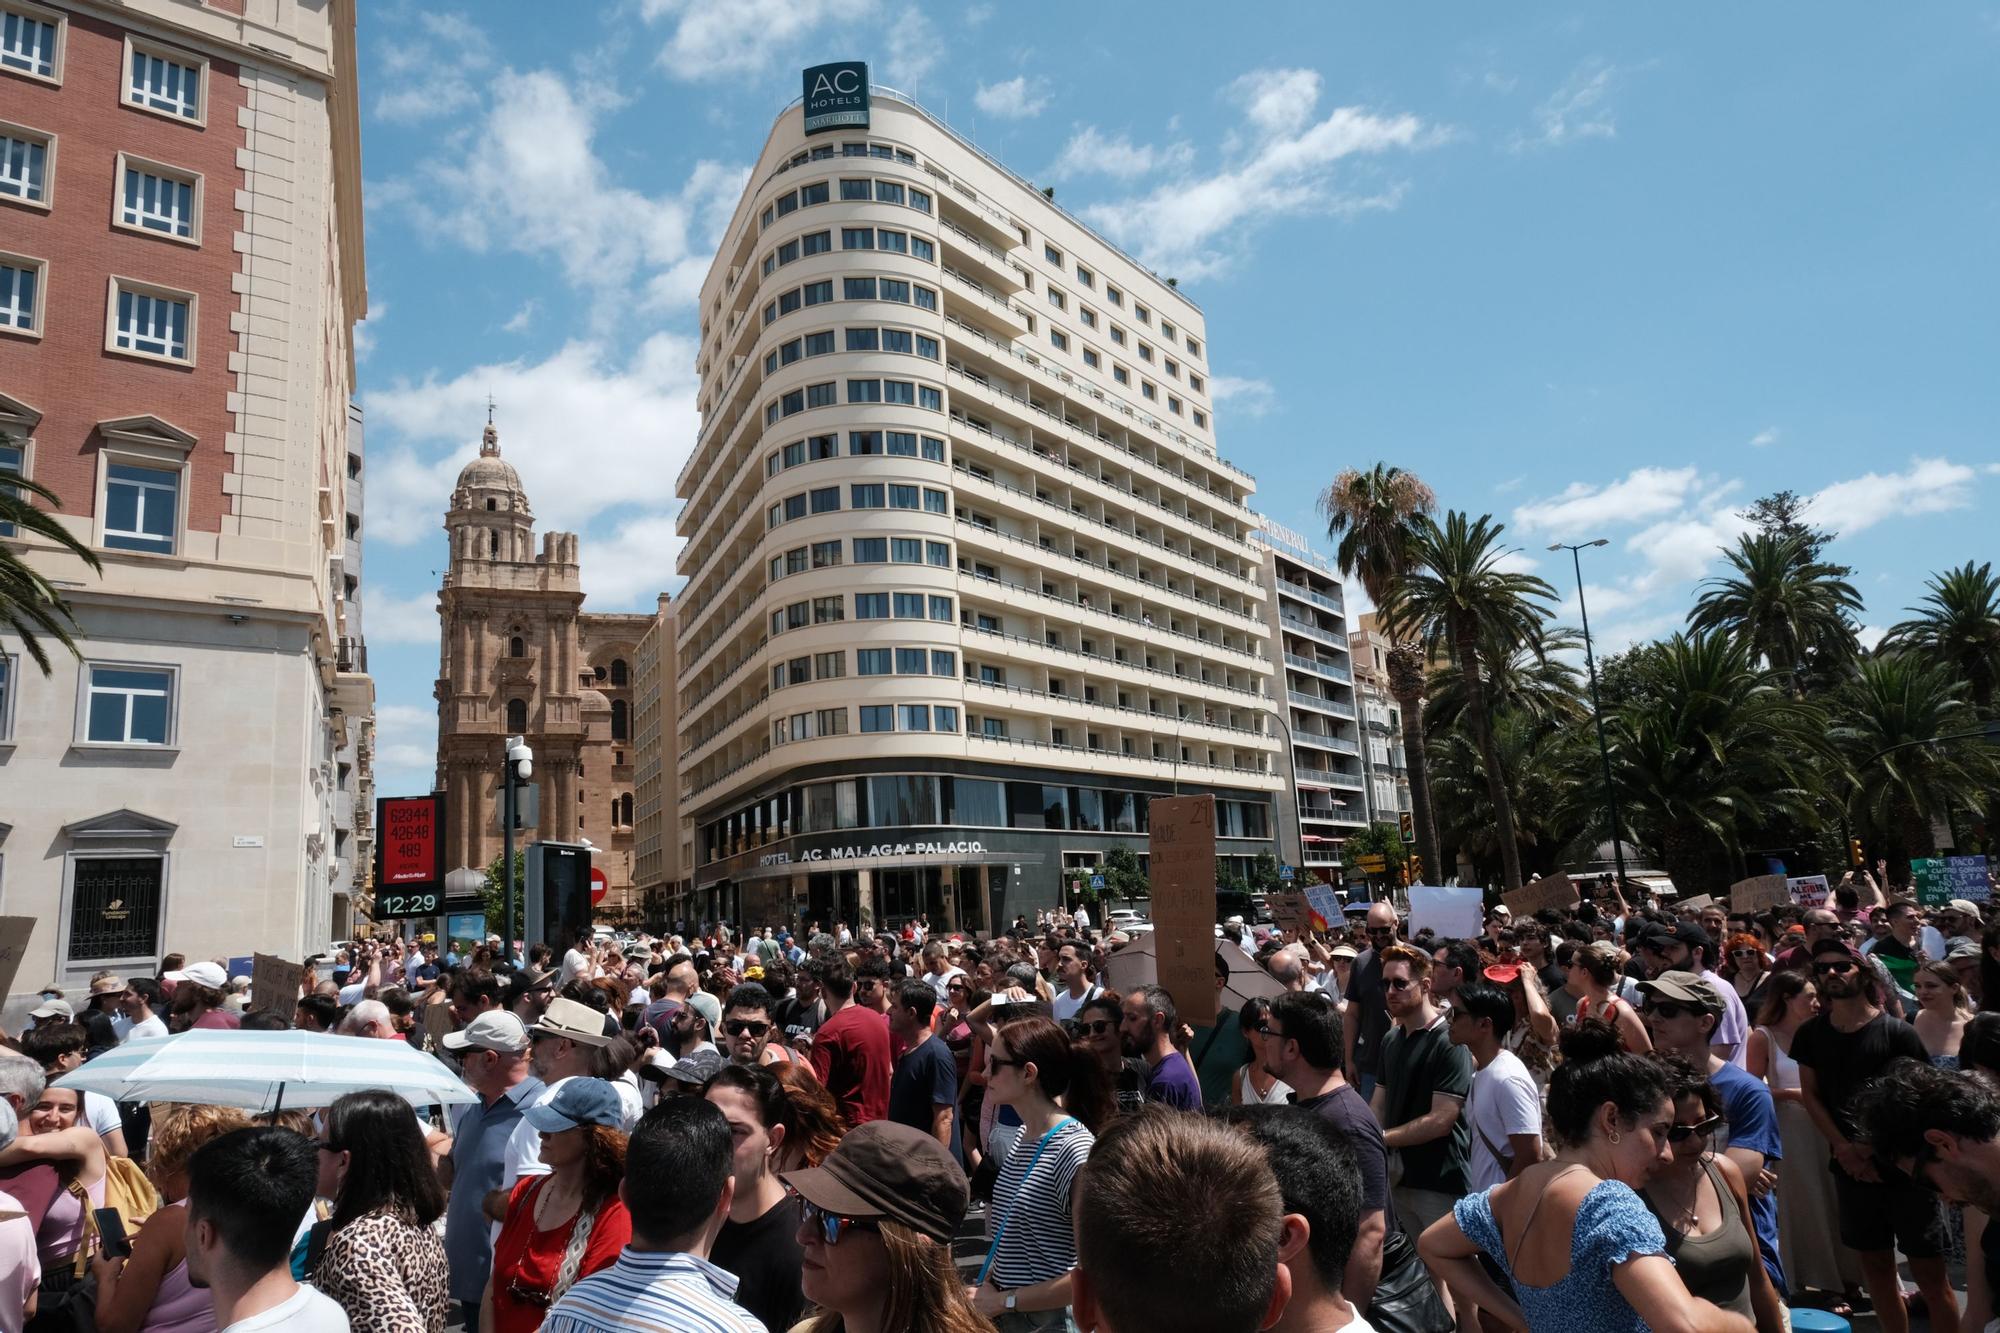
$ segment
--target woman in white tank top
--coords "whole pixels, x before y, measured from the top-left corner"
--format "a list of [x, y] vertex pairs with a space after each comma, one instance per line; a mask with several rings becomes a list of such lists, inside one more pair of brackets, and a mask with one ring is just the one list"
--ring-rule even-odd
[[1250, 1058], [1236, 1073], [1232, 1080], [1231, 1102], [1245, 1106], [1285, 1104], [1289, 1101], [1292, 1090], [1286, 1083], [1267, 1072], [1265, 1066], [1269, 1042], [1261, 1030], [1268, 1020], [1271, 1010], [1271, 1000], [1257, 996], [1246, 1003], [1234, 1018], [1218, 1015], [1218, 1022], [1238, 1021], [1250, 1049]]

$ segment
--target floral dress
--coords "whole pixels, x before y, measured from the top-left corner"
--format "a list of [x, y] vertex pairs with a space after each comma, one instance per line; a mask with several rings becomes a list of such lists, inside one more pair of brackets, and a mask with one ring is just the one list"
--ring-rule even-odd
[[1453, 1209], [1459, 1227], [1510, 1279], [1517, 1302], [1528, 1320], [1531, 1333], [1643, 1333], [1648, 1327], [1611, 1280], [1614, 1267], [1637, 1256], [1666, 1254], [1666, 1235], [1639, 1195], [1620, 1181], [1602, 1181], [1588, 1192], [1575, 1213], [1569, 1272], [1558, 1282], [1545, 1288], [1526, 1285], [1513, 1273], [1501, 1232], [1491, 1212], [1490, 1189], [1459, 1199]]

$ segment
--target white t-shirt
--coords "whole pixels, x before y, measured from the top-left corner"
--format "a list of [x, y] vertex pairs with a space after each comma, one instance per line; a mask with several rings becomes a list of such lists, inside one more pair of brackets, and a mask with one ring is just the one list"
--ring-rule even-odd
[[27, 1295], [41, 1277], [35, 1228], [24, 1214], [22, 1204], [9, 1194], [0, 1191], [0, 1216], [7, 1216], [7, 1220], [0, 1221], [0, 1333], [19, 1333], [23, 1325], [23, 1311]]
[[943, 1003], [948, 997], [948, 988], [951, 980], [965, 976], [963, 969], [948, 966], [944, 972], [935, 974], [926, 974], [924, 979], [937, 996], [939, 1002]]
[[161, 1018], [155, 1014], [150, 1014], [147, 1018], [136, 1023], [131, 1024], [127, 1033], [121, 1040], [143, 1040], [167, 1037], [169, 1033], [167, 1026]]
[[1090, 926], [1090, 919], [1085, 908], [1080, 906], [1072, 914], [1073, 925], [1079, 930], [1088, 930]]
[[95, 1093], [83, 1094], [85, 1116], [91, 1128], [102, 1137], [122, 1130], [122, 1119], [116, 1103], [108, 1096]]
[[350, 1322], [342, 1306], [308, 1284], [301, 1284], [293, 1296], [284, 1302], [261, 1313], [237, 1321], [225, 1327], [220, 1333], [250, 1333], [254, 1330], [283, 1329], [290, 1333], [351, 1333]]
[[341, 987], [338, 996], [338, 1003], [343, 1007], [350, 1007], [364, 999], [367, 983], [364, 975], [364, 980]]
[[1055, 1021], [1064, 1022], [1074, 1018], [1083, 1006], [1103, 993], [1102, 986], [1092, 982], [1081, 997], [1072, 997], [1067, 987], [1057, 990], [1052, 1003], [1052, 1010]]
[[1469, 1163], [1470, 1189], [1478, 1192], [1507, 1180], [1507, 1165], [1493, 1150], [1511, 1154], [1510, 1134], [1542, 1134], [1542, 1110], [1537, 1088], [1525, 1065], [1514, 1053], [1503, 1048], [1485, 1068], [1475, 1071], [1465, 1109], [1472, 1132]]
[[594, 973], [595, 969], [589, 956], [573, 948], [565, 952], [558, 983], [559, 986], [579, 977], [587, 979]]

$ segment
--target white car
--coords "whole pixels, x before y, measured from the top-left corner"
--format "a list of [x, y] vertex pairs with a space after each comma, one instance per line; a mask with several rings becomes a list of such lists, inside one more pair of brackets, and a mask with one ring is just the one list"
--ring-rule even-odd
[[1146, 924], [1146, 918], [1136, 910], [1128, 909], [1114, 909], [1108, 913], [1105, 921], [1106, 929], [1130, 931], [1134, 926]]

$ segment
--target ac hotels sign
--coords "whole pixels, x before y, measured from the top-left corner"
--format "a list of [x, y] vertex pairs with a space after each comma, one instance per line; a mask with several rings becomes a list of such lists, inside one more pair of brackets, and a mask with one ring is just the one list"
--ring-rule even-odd
[[804, 130], [807, 134], [835, 128], [866, 127], [869, 123], [869, 81], [866, 62], [841, 62], [808, 68], [803, 74]]

